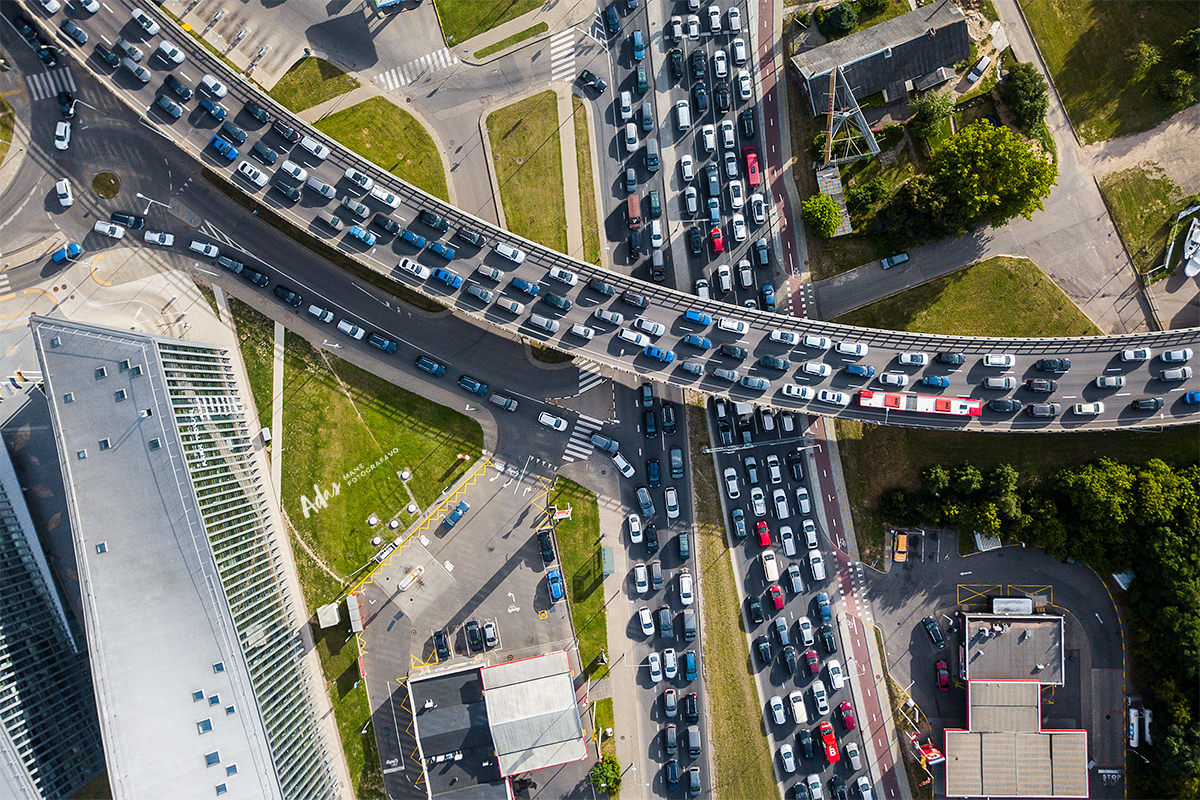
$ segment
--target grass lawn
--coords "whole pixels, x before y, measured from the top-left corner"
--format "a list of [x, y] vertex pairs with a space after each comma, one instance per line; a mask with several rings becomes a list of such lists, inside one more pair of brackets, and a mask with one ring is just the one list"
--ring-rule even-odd
[[995, 257], [967, 268], [852, 311], [837, 318], [838, 323], [882, 329], [970, 336], [1078, 336], [1097, 335], [1101, 332], [1031, 260], [1015, 258]]
[[572, 98], [577, 152], [577, 164], [581, 211], [583, 217], [581, 221], [584, 247], [583, 260], [596, 265], [600, 265], [599, 248], [599, 227], [596, 209], [589, 131], [585, 110], [581, 100], [573, 94]]
[[520, 16], [542, 5], [542, 0], [433, 0], [446, 44], [452, 47], [510, 20]]
[[[861, 234], [865, 229], [874, 227], [877, 213], [883, 202], [895, 192], [899, 185], [917, 173], [910, 147], [905, 143], [896, 153], [895, 161], [886, 164], [878, 157], [850, 163], [841, 169], [844, 192], [849, 192], [852, 187], [864, 185], [874, 180], [879, 180], [884, 187], [883, 200], [863, 212], [851, 212], [851, 220], [855, 232]], [[860, 266], [864, 261], [850, 265], [850, 268]], [[883, 237], [871, 237], [877, 239]]]
[[475, 58], [482, 59], [546, 32], [549, 28], [548, 24], [543, 21], [535, 25], [484, 48], [474, 53]]
[[0, 165], [4, 162], [11, 145], [15, 121], [15, 113], [6, 100], [0, 97]]
[[447, 184], [442, 160], [432, 139], [420, 123], [409, 113], [382, 97], [374, 97], [315, 122], [316, 128], [355, 152], [405, 181], [448, 202]]
[[575, 635], [579, 644], [580, 661], [586, 674], [594, 681], [608, 675], [608, 667], [597, 663], [598, 654], [607, 649], [607, 628], [601, 557], [601, 540], [597, 496], [593, 493], [568, 479], [558, 478], [546, 501], [562, 510], [569, 504], [572, 509], [572, 518], [558, 521], [555, 532], [559, 560], [566, 585]]
[[299, 60], [282, 76], [269, 93], [271, 97], [294, 113], [299, 112], [339, 96], [358, 87], [359, 81], [327, 61], [316, 57], [306, 57]]
[[695, 511], [696, 559], [704, 591], [701, 600], [701, 622], [705, 654], [703, 668], [708, 695], [715, 774], [712, 781], [715, 796], [727, 798], [768, 798], [778, 796], [771, 758], [763, 731], [764, 724], [752, 673], [749, 668], [750, 658], [722, 516], [715, 469], [711, 455], [701, 452], [709, 443], [703, 406], [686, 404]]
[[[592, 706], [595, 723], [595, 728], [593, 732], [593, 739], [599, 740], [602, 731], [608, 728], [612, 728], [614, 724], [613, 698], [605, 698], [594, 701]], [[616, 756], [615, 739], [616, 731], [612, 737], [606, 737], [602, 743], [602, 753]]]
[[1144, 273], [1160, 263], [1165, 250], [1173, 219], [1182, 199], [1182, 192], [1162, 171], [1158, 165], [1151, 162], [1106, 176], [1099, 184], [1109, 210], [1139, 272]]
[[273, 370], [274, 324], [272, 320], [238, 299], [227, 296], [228, 305], [234, 319], [240, 342], [240, 347], [249, 382], [259, 414], [259, 421], [262, 426], [269, 426], [271, 418]]
[[514, 233], [561, 252], [566, 253], [566, 224], [560, 139], [558, 127], [557, 98], [555, 91], [547, 91], [493, 112], [487, 119], [490, 143], [507, 226]]
[[[1175, 69], [1185, 68], [1194, 73], [1194, 66], [1185, 66], [1173, 43], [1200, 20], [1200, 1], [1188, 0], [1022, 0], [1022, 8], [1080, 139], [1087, 143], [1123, 136], [1151, 129], [1177, 110], [1160, 99], [1154, 88], [1159, 79]], [[1133, 66], [1125, 56], [1129, 47], [1144, 41], [1158, 48], [1163, 59], [1142, 80], [1133, 80]]]

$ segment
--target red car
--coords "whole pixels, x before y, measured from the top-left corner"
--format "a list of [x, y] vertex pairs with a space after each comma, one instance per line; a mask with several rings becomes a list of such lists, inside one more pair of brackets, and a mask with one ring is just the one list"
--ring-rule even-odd
[[805, 654], [806, 661], [811, 675], [815, 676], [819, 674], [821, 669], [819, 658], [815, 649], [808, 649]]
[[855, 729], [856, 725], [851, 703], [847, 701], [840, 704], [839, 711], [846, 730], [850, 731]]
[[724, 252], [723, 236], [721, 230], [717, 227], [713, 227], [710, 231], [712, 247], [714, 254], [720, 254]]
[[773, 585], [769, 587], [768, 593], [776, 611], [782, 610], [784, 606], [784, 595], [782, 589], [777, 585]]
[[938, 689], [944, 691], [948, 690], [950, 683], [950, 676], [947, 662], [943, 660], [939, 660], [936, 664], [936, 680]]
[[756, 533], [760, 542], [760, 546], [765, 547], [769, 547], [771, 543], [770, 531], [765, 521], [759, 521], [756, 525]]
[[829, 764], [834, 764], [840, 760], [840, 755], [832, 726], [829, 722], [824, 721], [819, 724], [818, 734], [822, 742], [826, 759]]

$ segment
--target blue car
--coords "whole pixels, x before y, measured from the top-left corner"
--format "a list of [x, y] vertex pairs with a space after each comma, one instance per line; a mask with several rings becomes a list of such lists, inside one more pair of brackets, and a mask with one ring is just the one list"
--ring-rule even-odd
[[218, 136], [213, 136], [210, 141], [210, 145], [219, 153], [232, 162], [239, 154], [239, 151], [230, 143]]
[[451, 288], [456, 289], [462, 285], [463, 279], [456, 272], [442, 268], [433, 271], [432, 276], [434, 279], [439, 281]]
[[79, 255], [81, 251], [81, 246], [76, 243], [70, 243], [52, 254], [52, 260], [57, 263], [62, 263]]
[[610, 33], [615, 33], [619, 31], [620, 23], [618, 10], [615, 3], [610, 3], [606, 8], [605, 12], [607, 27]]
[[832, 617], [829, 597], [827, 593], [822, 592], [817, 595], [816, 599], [818, 606], [821, 619], [823, 623], [831, 623]]
[[460, 387], [474, 394], [481, 396], [485, 396], [488, 391], [488, 385], [466, 375], [461, 375], [458, 381]]
[[456, 252], [454, 249], [440, 242], [432, 242], [429, 246], [429, 250], [441, 257], [447, 260], [451, 260], [455, 258]]
[[711, 316], [702, 312], [693, 309], [689, 309], [684, 314], [684, 319], [688, 321], [707, 326], [712, 324], [712, 320]]
[[770, 283], [762, 285], [760, 292], [764, 310], [769, 311], [776, 311], [775, 289]]
[[549, 592], [552, 603], [561, 600], [564, 595], [564, 586], [561, 571], [558, 569], [553, 569], [548, 574], [547, 579]]
[[672, 363], [675, 357], [673, 351], [659, 348], [652, 345], [647, 345], [644, 350], [645, 355], [660, 361], [666, 364]]
[[639, 61], [643, 60], [645, 56], [645, 48], [643, 35], [641, 29], [635, 29], [632, 38], [632, 52], [634, 60]]
[[1193, 391], [1186, 393], [1183, 397], [1183, 402], [1187, 404], [1200, 404], [1200, 391]]
[[520, 278], [513, 278], [511, 284], [516, 289], [532, 297], [538, 296], [540, 288], [535, 284]]
[[949, 381], [947, 377], [943, 376], [934, 376], [925, 376], [922, 380], [922, 384], [928, 386], [933, 386], [941, 388], [947, 388], [949, 385]]
[[426, 244], [426, 239], [422, 236], [415, 234], [410, 230], [406, 230], [401, 234], [401, 238], [407, 243], [418, 248], [423, 248]]
[[684, 337], [683, 342], [696, 348], [702, 350], [707, 350], [711, 348], [711, 341], [707, 338], [692, 334], [691, 334]]
[[350, 235], [359, 240], [366, 246], [373, 246], [376, 241], [376, 235], [359, 226], [351, 226], [348, 232]]
[[456, 525], [470, 508], [469, 504], [465, 501], [460, 501], [455, 507], [453, 511], [448, 515], [444, 521], [445, 527], [452, 528]]

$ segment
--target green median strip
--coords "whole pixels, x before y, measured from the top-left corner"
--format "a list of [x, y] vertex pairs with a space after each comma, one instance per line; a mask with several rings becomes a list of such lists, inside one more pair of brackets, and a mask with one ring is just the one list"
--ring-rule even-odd
[[585, 676], [594, 682], [608, 674], [608, 667], [600, 663], [599, 655], [607, 649], [607, 627], [601, 551], [602, 541], [600, 532], [597, 496], [593, 493], [568, 479], [558, 478], [546, 501], [563, 512], [570, 505], [572, 517], [558, 521], [555, 527], [557, 553], [567, 592], [574, 631], [578, 642], [580, 659]]
[[482, 59], [504, 50], [528, 39], [532, 38], [548, 31], [549, 27], [547, 23], [542, 22], [473, 53], [476, 59]]
[[584, 249], [583, 260], [600, 266], [599, 229], [594, 190], [589, 128], [583, 103], [577, 96], [572, 97], [577, 153], [578, 186], [580, 195], [581, 221]]
[[566, 253], [566, 220], [561, 147], [558, 124], [557, 97], [555, 91], [547, 91], [492, 112], [487, 119], [490, 144], [507, 227], [512, 232], [562, 253]]

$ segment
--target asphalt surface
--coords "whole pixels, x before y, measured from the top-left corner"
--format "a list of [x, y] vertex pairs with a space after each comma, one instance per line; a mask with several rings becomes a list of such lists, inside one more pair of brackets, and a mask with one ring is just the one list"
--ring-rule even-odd
[[[815, 353], [767, 344], [766, 335], [777, 327], [869, 344], [877, 353], [869, 359], [880, 368], [905, 351], [958, 351], [968, 355], [968, 368], [948, 373], [950, 385], [942, 391], [990, 399], [978, 385], [983, 376], [978, 357], [998, 349], [1016, 354], [1016, 376], [1031, 377], [1030, 363], [1041, 355], [1070, 355], [1076, 363], [1072, 372], [1062, 377], [1055, 401], [1097, 399], [1087, 384], [1107, 370], [1123, 370], [1116, 358], [1119, 349], [1143, 342], [1157, 351], [1196, 343], [1200, 329], [1118, 337], [1065, 340], [971, 339], [852, 329], [821, 323], [810, 323], [694, 298], [584, 265], [528, 244], [428, 198], [334, 146], [327, 162], [313, 161], [301, 149], [288, 153], [332, 184], [348, 165], [383, 181], [403, 199], [402, 220], [428, 236], [439, 232], [414, 220], [416, 208], [435, 208], [454, 224], [469, 224], [495, 240], [517, 244], [529, 252], [522, 265], [508, 272], [539, 283], [550, 265], [569, 266], [584, 280], [601, 275], [620, 288], [631, 287], [653, 298], [647, 316], [669, 327], [673, 334], [657, 344], [674, 352], [683, 329], [676, 315], [688, 307], [698, 307], [713, 315], [741, 318], [751, 327], [744, 338], [713, 333], [717, 341], [745, 338], [756, 354], [779, 351], [793, 359], [791, 367]], [[976, 418], [881, 412], [877, 409], [809, 403], [784, 396], [776, 379], [765, 391], [727, 383], [710, 375], [699, 380], [676, 364], [668, 368], [643, 355], [640, 348], [622, 346], [608, 327], [588, 343], [567, 332], [571, 323], [581, 323], [600, 297], [587, 288], [566, 292], [586, 301], [557, 316], [562, 327], [551, 337], [491, 305], [481, 310], [479, 301], [450, 289], [440, 292], [435, 281], [414, 282], [418, 289], [481, 321], [630, 372], [654, 371], [654, 379], [785, 407], [806, 408], [814, 413], [881, 422], [958, 429], [1001, 430], [1073, 430], [1135, 425], [1149, 428], [1192, 421], [1200, 406], [1182, 403], [1183, 392], [1200, 385], [1198, 378], [1171, 384], [1158, 379], [1162, 364], [1156, 360], [1127, 371], [1130, 398], [1144, 394], [1166, 397], [1166, 406], [1160, 415], [1132, 412], [1123, 397], [1107, 403], [1104, 413], [1094, 417], [1062, 416], [1045, 420], [988, 411]], [[191, 110], [182, 121], [172, 121], [155, 109], [146, 116], [159, 129], [186, 140], [185, 148], [200, 154], [217, 127], [215, 119], [200, 110]], [[293, 206], [274, 188], [260, 198], [321, 237], [332, 239], [333, 231], [314, 219], [317, 212], [332, 202], [315, 203], [316, 194], [306, 189], [300, 202]], [[444, 263], [431, 252], [396, 243], [367, 250], [341, 242], [337, 245], [390, 275], [399, 254], [437, 265]], [[196, 43], [177, 33], [177, 43], [189, 56], [179, 73], [195, 82], [203, 69], [227, 77], [224, 67]], [[125, 69], [114, 75], [105, 69], [102, 74], [136, 108], [148, 108], [156, 83], [141, 84]], [[145, 41], [120, 9], [112, 16], [102, 11], [86, 21], [95, 35], [112, 38], [120, 32]], [[453, 267], [461, 274], [480, 262], [509, 267], [515, 266], [488, 249], [461, 248]], [[230, 96], [222, 101], [232, 111], [242, 99], [256, 98], [278, 115], [282, 110], [262, 98], [249, 84], [230, 79]], [[835, 389], [857, 389], [838, 371], [827, 385]], [[780, 374], [755, 365], [746, 372], [769, 381]], [[275, 133], [264, 133], [272, 147], [284, 149], [285, 142]], [[152, 71], [161, 71], [161, 59], [154, 55], [145, 61]], [[256, 188], [240, 178], [232, 179], [237, 186], [258, 195]], [[250, 125], [247, 113], [236, 114], [239, 124]], [[703, 365], [711, 369], [720, 363], [712, 359]], [[840, 368], [848, 360], [830, 358]], [[266, 126], [250, 129], [262, 136]], [[350, 196], [361, 196], [362, 191], [349, 190]], [[99, 66], [94, 55], [87, 64]], [[549, 312], [543, 303], [536, 311]]]

